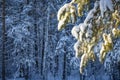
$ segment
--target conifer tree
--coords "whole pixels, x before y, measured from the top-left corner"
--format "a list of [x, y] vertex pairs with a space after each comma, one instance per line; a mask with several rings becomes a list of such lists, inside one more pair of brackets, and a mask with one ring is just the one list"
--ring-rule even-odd
[[[113, 50], [114, 43], [113, 45], [113, 43], [114, 39], [120, 36], [120, 28], [119, 30], [120, 24], [120, 1], [118, 0], [92, 0], [94, 1], [86, 0], [71, 0], [71, 2], [64, 4], [59, 10], [57, 15], [58, 23], [58, 29], [59, 31], [65, 28], [67, 24], [72, 23], [76, 23], [74, 22], [78, 20], [76, 19], [85, 15], [84, 12], [86, 12], [88, 13], [84, 21], [84, 22], [74, 26], [72, 30], [71, 31], [72, 35], [77, 39], [77, 41], [74, 46], [74, 50], [76, 51], [76, 56], [77, 58], [81, 58], [80, 67], [80, 73], [81, 73], [85, 72], [83, 71], [89, 61], [95, 61], [96, 57], [94, 49], [98, 43], [99, 42], [101, 42], [100, 46], [101, 45], [102, 45], [100, 50], [99, 51], [100, 55], [99, 57], [99, 61], [102, 63], [104, 63], [107, 53]], [[91, 3], [94, 3], [94, 5], [92, 9], [91, 8]]]

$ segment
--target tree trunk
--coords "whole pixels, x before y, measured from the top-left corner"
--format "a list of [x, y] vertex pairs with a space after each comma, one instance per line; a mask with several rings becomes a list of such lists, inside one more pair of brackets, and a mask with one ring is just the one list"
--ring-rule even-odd
[[39, 50], [38, 52], [39, 47], [37, 46], [41, 45], [39, 43], [39, 37], [38, 33], [39, 35], [38, 28], [36, 21], [37, 23], [37, 18], [36, 14], [37, 16], [36, 11], [36, 7], [37, 3], [36, 0], [34, 0], [34, 19], [35, 21], [34, 26], [35, 38], [35, 54], [36, 60], [35, 59], [36, 63], [37, 70], [39, 66], [38, 65], [39, 61], [38, 63], [39, 59], [38, 61], [39, 56], [38, 58], [38, 54]]
[[42, 58], [41, 59], [41, 75], [43, 75], [43, 71], [42, 73], [43, 69], [43, 65], [44, 53], [44, 43], [45, 45], [44, 38], [44, 26], [42, 26], [43, 28], [41, 32], [43, 32], [41, 43], [41, 54]]
[[26, 71], [25, 80], [28, 80], [29, 78], [29, 68], [28, 64], [26, 64], [27, 66]]
[[29, 4], [29, 0], [26, 0], [26, 4]]
[[49, 15], [50, 11], [50, 7], [48, 5], [47, 10], [47, 14], [48, 12], [47, 17], [47, 22], [45, 28], [45, 42], [44, 53], [43, 66], [43, 72], [44, 72], [43, 76], [43, 80], [47, 80], [47, 73], [48, 69], [47, 71], [48, 67], [46, 61], [49, 47], [48, 44], [48, 32], [50, 24], [49, 25], [50, 13]]
[[[40, 74], [42, 77], [44, 72], [43, 71], [44, 57], [45, 52], [44, 54], [45, 42], [45, 25], [44, 21], [46, 21], [45, 18], [42, 17], [43, 16], [46, 14], [42, 13], [41, 14], [41, 18], [42, 20], [40, 22], [40, 40], [41, 38], [40, 43], [40, 54], [41, 58], [40, 59], [40, 64], [39, 62], [40, 66]], [[43, 5], [44, 3], [43, 2], [45, 1], [41, 2]], [[41, 8], [42, 12], [44, 9]], [[45, 7], [44, 6], [44, 8], [45, 8]]]
[[5, 46], [6, 38], [5, 39], [6, 35], [5, 22], [5, 0], [1, 0], [3, 1], [2, 6], [2, 80], [5, 80], [5, 52], [6, 54], [5, 50]]
[[[61, 80], [66, 80], [66, 48], [64, 46], [64, 51], [65, 51], [64, 55], [64, 59], [63, 68], [63, 79]], [[64, 45], [65, 45], [65, 44], [64, 43]]]
[[59, 67], [59, 58], [58, 54], [55, 58], [56, 67], [55, 70], [55, 74], [58, 73]]

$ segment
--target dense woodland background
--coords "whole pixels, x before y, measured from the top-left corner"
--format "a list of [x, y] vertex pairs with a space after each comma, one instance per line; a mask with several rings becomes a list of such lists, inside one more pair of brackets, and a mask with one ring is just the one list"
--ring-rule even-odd
[[[79, 59], [75, 58], [75, 53], [73, 47], [73, 46], [76, 41], [72, 36], [71, 34], [71, 30], [73, 26], [73, 25], [77, 24], [81, 22], [85, 19], [86, 14], [85, 13], [83, 17], [79, 17], [76, 23], [74, 24], [68, 24], [66, 29], [62, 31], [59, 32], [57, 29], [57, 17], [56, 17], [58, 9], [66, 3], [70, 1], [71, 0], [0, 0], [0, 76], [1, 80], [33, 80], [120, 80], [120, 38], [116, 39], [114, 42], [114, 50], [109, 53], [108, 54], [104, 64], [101, 64], [98, 60], [98, 59], [94, 62], [89, 62], [88, 66], [87, 66], [83, 75], [82, 76], [79, 72]], [[93, 5], [94, 0], [91, 0], [91, 8]], [[96, 57], [99, 53], [96, 52]]]

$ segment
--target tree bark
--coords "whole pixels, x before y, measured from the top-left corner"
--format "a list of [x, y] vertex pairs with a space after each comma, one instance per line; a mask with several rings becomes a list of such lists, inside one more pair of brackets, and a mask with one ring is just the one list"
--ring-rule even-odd
[[[61, 80], [66, 80], [66, 47], [64, 47], [64, 52], [65, 50], [64, 54], [64, 58], [63, 69], [63, 79]], [[65, 45], [65, 44], [64, 43], [64, 45]]]
[[5, 39], [6, 35], [5, 22], [5, 0], [1, 0], [3, 1], [2, 6], [2, 80], [6, 80], [5, 77], [5, 52], [6, 54], [5, 50], [5, 46], [6, 38]]
[[44, 38], [45, 33], [44, 35], [44, 33], [45, 29], [44, 31], [44, 26], [42, 26], [43, 28], [41, 31], [43, 35], [42, 34], [41, 46], [41, 58], [42, 56], [41, 61], [41, 75], [43, 75], [43, 71], [42, 73], [43, 69], [43, 65], [44, 53], [44, 43], [45, 45]]
[[59, 58], [58, 54], [55, 58], [56, 67], [55, 70], [55, 74], [58, 73], [59, 67]]
[[[44, 56], [43, 63], [43, 72], [44, 72], [43, 76], [43, 80], [47, 80], [47, 71], [48, 67], [46, 61], [49, 47], [48, 44], [48, 32], [50, 24], [49, 25], [50, 13], [49, 15], [50, 11], [50, 7], [48, 5], [47, 10], [47, 14], [48, 12], [47, 17], [47, 23], [45, 27], [45, 41], [44, 50], [44, 54], [43, 58]], [[49, 4], [49, 3], [48, 2], [48, 4]]]
[[37, 16], [36, 11], [37, 13], [36, 8], [37, 3], [36, 0], [34, 0], [34, 19], [35, 21], [34, 26], [35, 38], [35, 53], [36, 61], [35, 59], [36, 63], [37, 70], [39, 66], [38, 67], [39, 59], [38, 61], [39, 56], [38, 58], [38, 54], [39, 50], [38, 52], [39, 47], [37, 46], [41, 45], [39, 43], [39, 33], [38, 29], [39, 29], [36, 22], [37, 22], [37, 18], [36, 14]]

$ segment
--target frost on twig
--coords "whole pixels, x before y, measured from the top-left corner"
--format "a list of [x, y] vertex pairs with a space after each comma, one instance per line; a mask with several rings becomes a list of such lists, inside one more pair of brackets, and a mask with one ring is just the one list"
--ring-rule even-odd
[[104, 44], [103, 42], [102, 47], [100, 51], [100, 62], [104, 63], [103, 62], [106, 56], [107, 52], [110, 52], [108, 51], [112, 50], [113, 46], [113, 42], [111, 36], [111, 34], [108, 34], [104, 33], [103, 36]]
[[80, 67], [80, 73], [83, 73], [83, 70], [86, 65], [87, 65], [88, 61], [88, 55], [87, 54], [83, 54], [81, 58]]
[[120, 30], [117, 28], [113, 28], [112, 33], [115, 38], [120, 37]]
[[74, 49], [76, 53], [75, 55], [78, 59], [79, 58], [82, 56], [83, 52], [83, 50], [81, 48], [81, 43], [82, 42], [78, 41], [74, 44]]
[[[75, 6], [74, 6], [70, 3], [65, 4], [63, 7], [62, 6], [59, 10], [57, 16], [58, 22], [59, 20], [58, 27], [59, 27], [58, 30], [61, 30], [65, 28], [66, 24], [71, 23], [69, 22], [74, 23], [75, 23], [76, 19], [76, 10]], [[62, 23], [62, 24], [61, 25], [61, 23]]]
[[93, 9], [90, 10], [87, 16], [84, 21], [84, 23], [87, 23], [85, 24], [89, 23], [90, 20], [93, 19], [94, 16], [98, 9], [99, 5], [99, 1], [96, 1], [94, 4], [94, 5]]
[[72, 35], [77, 39], [79, 39], [79, 34], [80, 30], [79, 25], [75, 26], [74, 26], [71, 31]]
[[110, 11], [114, 11], [112, 0], [100, 0], [100, 6], [101, 16], [104, 17], [104, 14], [106, 10], [107, 12], [107, 7]]

